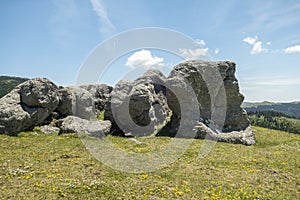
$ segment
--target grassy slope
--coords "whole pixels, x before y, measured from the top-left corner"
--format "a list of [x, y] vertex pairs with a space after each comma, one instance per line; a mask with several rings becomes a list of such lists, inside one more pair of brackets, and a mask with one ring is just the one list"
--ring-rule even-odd
[[[155, 172], [143, 174], [135, 174], [125, 173], [113, 170], [100, 163], [88, 153], [82, 144], [80, 139], [72, 135], [59, 136], [55, 135], [38, 135], [22, 134], [17, 137], [11, 137], [0, 134], [0, 186], [2, 199], [58, 199], [62, 198], [77, 199], [202, 199], [297, 199], [300, 195], [300, 159], [299, 155], [300, 147], [300, 136], [283, 132], [256, 127], [254, 127], [258, 143], [254, 146], [245, 146], [218, 142], [212, 152], [205, 159], [198, 157], [203, 140], [195, 140], [187, 152], [178, 161], [163, 169]], [[143, 147], [136, 144], [128, 139], [109, 136], [112, 141], [121, 147], [127, 146], [133, 151], [140, 151]], [[150, 146], [158, 146], [170, 140], [170, 138], [138, 138]]]

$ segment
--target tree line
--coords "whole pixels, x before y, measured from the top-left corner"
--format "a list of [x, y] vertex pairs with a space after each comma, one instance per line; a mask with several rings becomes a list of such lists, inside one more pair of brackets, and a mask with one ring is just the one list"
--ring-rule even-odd
[[293, 133], [300, 134], [300, 131], [298, 127], [288, 118], [292, 118], [292, 117], [283, 113], [274, 111], [249, 111], [248, 114], [251, 124], [255, 126], [259, 126], [267, 128], [279, 130]]

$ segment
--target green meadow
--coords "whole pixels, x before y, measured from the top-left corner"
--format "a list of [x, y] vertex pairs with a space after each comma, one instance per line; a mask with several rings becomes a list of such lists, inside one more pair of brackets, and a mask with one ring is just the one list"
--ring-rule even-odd
[[[253, 146], [245, 146], [237, 144], [217, 143], [212, 151], [204, 159], [198, 155], [204, 140], [194, 140], [183, 156], [168, 166], [156, 171], [147, 173], [126, 173], [111, 169], [94, 158], [86, 149], [79, 137], [74, 134], [57, 135], [37, 134], [33, 132], [24, 132], [15, 137], [0, 134], [0, 187], [1, 191], [0, 198], [4, 200], [9, 199], [299, 199], [300, 193], [300, 135], [257, 127], [253, 127], [257, 140], [257, 144]], [[153, 137], [135, 138], [143, 143], [137, 143], [128, 138], [108, 136], [117, 148], [124, 149], [129, 152], [140, 152], [145, 153], [171, 141], [171, 138], [163, 137]]]

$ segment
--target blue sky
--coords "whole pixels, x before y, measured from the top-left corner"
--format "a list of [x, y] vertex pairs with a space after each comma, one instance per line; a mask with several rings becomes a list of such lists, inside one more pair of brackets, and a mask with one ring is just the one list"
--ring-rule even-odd
[[[31, 78], [36, 77], [46, 77], [60, 85], [71, 85], [75, 83], [76, 77], [81, 65], [93, 49], [101, 42], [117, 34], [130, 29], [148, 27], [158, 27], [176, 30], [191, 37], [200, 44], [202, 51], [189, 53], [196, 57], [200, 53], [209, 55], [212, 60], [229, 60], [237, 63], [237, 75], [242, 92], [245, 96], [247, 101], [261, 101], [265, 100], [279, 102], [300, 100], [300, 0], [247, 0], [243, 1], [237, 0], [163, 0], [69, 0], [5, 0], [0, 2], [0, 74], [18, 76]], [[103, 82], [112, 84], [132, 69], [137, 61], [146, 63], [170, 66], [182, 61], [177, 57], [158, 50], [142, 49], [137, 52], [132, 52], [115, 61], [110, 72], [111, 76], [104, 77]]]

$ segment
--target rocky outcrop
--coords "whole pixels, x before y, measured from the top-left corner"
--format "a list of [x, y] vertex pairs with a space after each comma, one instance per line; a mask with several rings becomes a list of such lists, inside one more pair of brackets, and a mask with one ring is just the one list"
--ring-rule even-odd
[[111, 123], [110, 121], [91, 121], [87, 120], [74, 116], [69, 116], [63, 119], [62, 119], [57, 122], [57, 126], [60, 128], [60, 133], [80, 133], [87, 134], [91, 136], [102, 137], [110, 133]]
[[[0, 133], [14, 135], [21, 131], [29, 130], [38, 125], [48, 125], [52, 119], [58, 119], [58, 125], [61, 133], [69, 132], [84, 133], [100, 137], [110, 133], [118, 135], [149, 136], [148, 135], [194, 138], [210, 138], [220, 141], [250, 145], [255, 143], [255, 138], [245, 111], [241, 107], [244, 97], [239, 92], [239, 86], [235, 74], [235, 62], [218, 62], [193, 60], [184, 62], [174, 67], [169, 76], [165, 77], [159, 70], [149, 70], [141, 77], [133, 81], [121, 81], [113, 88], [104, 84], [63, 87], [58, 87], [47, 79], [32, 79], [20, 85], [0, 100]], [[104, 111], [105, 119], [110, 121], [96, 121], [96, 116]], [[45, 132], [54, 132], [59, 130], [44, 126]]]
[[[214, 111], [219, 108], [224, 108], [215, 113], [220, 116], [224, 113], [225, 120], [212, 120], [214, 121], [218, 121], [220, 127], [222, 127], [222, 131], [226, 132], [246, 129], [250, 124], [245, 111], [240, 107], [244, 99], [243, 95], [239, 93], [239, 89], [238, 82], [235, 76], [235, 63], [226, 61], [227, 62], [222, 62], [202, 61], [196, 60], [198, 61], [187, 61], [176, 66], [170, 74], [170, 78], [181, 76], [187, 80], [193, 89], [197, 97], [200, 113], [200, 119], [211, 119]], [[216, 119], [219, 116], [215, 116]]]
[[[105, 113], [105, 117], [113, 122], [114, 133], [130, 133], [138, 136], [155, 134], [161, 136], [165, 136], [195, 138], [205, 138], [207, 135], [220, 141], [245, 144], [250, 145], [255, 143], [255, 138], [245, 111], [241, 108], [241, 104], [244, 98], [239, 92], [238, 82], [235, 76], [235, 63], [231, 62], [187, 61], [174, 67], [168, 78], [164, 77], [159, 71], [149, 71], [140, 78], [134, 81], [120, 81], [113, 90], [111, 98]], [[155, 130], [159, 125], [163, 128], [160, 130]], [[170, 116], [171, 120], [167, 120]]]
[[[238, 82], [235, 76], [235, 63], [226, 61], [227, 62], [222, 62], [198, 61], [187, 61], [174, 67], [167, 80], [178, 79], [178, 77], [183, 77], [193, 89], [194, 94], [196, 95], [198, 108], [200, 112], [198, 124], [195, 126], [196, 138], [204, 138], [208, 134], [220, 141], [245, 144], [250, 145], [255, 143], [255, 138], [250, 126], [250, 124], [245, 111], [240, 107], [244, 99], [243, 95], [239, 93], [239, 89]], [[174, 101], [175, 97], [172, 91], [167, 90], [168, 103], [173, 112], [170, 126], [170, 130], [177, 130], [182, 119], [182, 110], [187, 109], [179, 106], [178, 101]], [[193, 116], [190, 120], [194, 120]]]
[[[49, 124], [53, 118], [58, 119], [64, 118], [71, 115], [79, 117], [83, 119], [91, 119], [96, 118], [97, 113], [104, 109], [110, 95], [112, 88], [104, 84], [98, 85], [75, 86], [69, 87], [58, 87], [53, 83], [47, 79], [41, 78], [35, 78], [27, 81], [17, 87], [4, 97], [0, 99], [0, 134], [16, 135], [18, 132], [22, 131], [31, 130], [34, 126], [45, 125]], [[45, 133], [60, 132], [56, 127], [42, 126], [40, 131]]]
[[25, 82], [21, 84], [14, 89], [7, 95], [0, 99], [0, 133], [2, 133], [10, 135], [14, 135], [21, 131], [27, 130], [32, 128], [35, 126], [43, 124], [44, 122], [56, 108], [59, 102], [57, 94], [57, 86], [53, 83], [47, 79], [43, 78], [37, 78]]
[[168, 106], [165, 94], [164, 80], [165, 78], [162, 73], [156, 70], [151, 70], [135, 81], [120, 81], [115, 87], [112, 92], [109, 104], [107, 104], [105, 112], [105, 118], [113, 122], [113, 132], [116, 134], [129, 134], [137, 136], [145, 136], [155, 134], [155, 130], [157, 130], [159, 126], [165, 126], [170, 110]]

